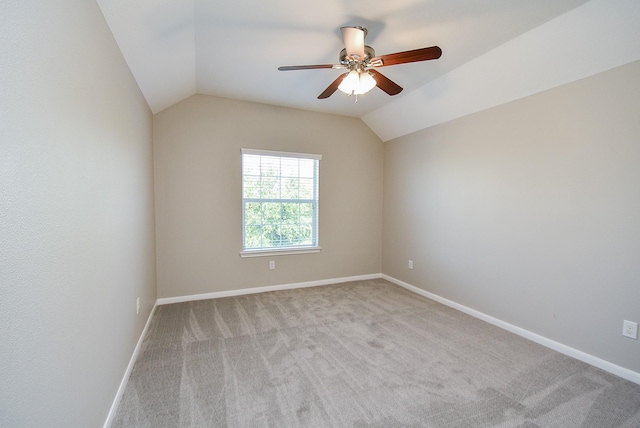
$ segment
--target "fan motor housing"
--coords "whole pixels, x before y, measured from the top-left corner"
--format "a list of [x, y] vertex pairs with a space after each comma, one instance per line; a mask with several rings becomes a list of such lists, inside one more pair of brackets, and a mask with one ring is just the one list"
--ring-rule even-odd
[[[375, 57], [375, 51], [371, 46], [365, 45], [364, 48], [365, 58], [361, 61], [364, 62], [370, 60], [370, 59]], [[342, 64], [349, 65], [351, 61], [348, 57], [347, 59], [347, 53], [346, 48], [343, 48], [340, 53], [339, 58], [339, 62]]]

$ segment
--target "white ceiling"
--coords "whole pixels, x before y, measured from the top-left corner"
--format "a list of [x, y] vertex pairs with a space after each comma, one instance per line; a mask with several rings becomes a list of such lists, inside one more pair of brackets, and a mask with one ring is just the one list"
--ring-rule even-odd
[[[314, 2], [286, 0], [97, 0], [102, 12], [152, 111], [156, 113], [196, 93], [357, 117], [362, 117], [377, 110], [528, 31], [586, 2], [582, 0], [329, 0]], [[372, 46], [378, 55], [436, 45], [442, 47], [443, 55], [439, 60], [385, 67], [378, 70], [404, 88], [401, 94], [391, 97], [376, 89], [360, 97], [356, 105], [353, 98], [339, 92], [324, 101], [316, 98], [342, 71], [327, 69], [280, 72], [276, 67], [284, 65], [323, 64], [337, 63], [342, 44], [339, 27], [347, 25], [368, 27], [367, 44]]]

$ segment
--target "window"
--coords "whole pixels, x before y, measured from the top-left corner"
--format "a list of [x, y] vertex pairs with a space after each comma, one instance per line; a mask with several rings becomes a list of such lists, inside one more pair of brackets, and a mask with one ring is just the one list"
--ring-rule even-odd
[[282, 252], [318, 251], [318, 200], [319, 166], [321, 155], [304, 154], [247, 149], [242, 149], [243, 244], [241, 255], [245, 257]]

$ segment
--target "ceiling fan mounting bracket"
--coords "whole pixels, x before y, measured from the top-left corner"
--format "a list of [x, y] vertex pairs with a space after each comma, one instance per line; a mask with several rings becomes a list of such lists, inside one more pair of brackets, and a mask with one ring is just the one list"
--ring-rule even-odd
[[345, 27], [348, 28], [353, 28], [357, 29], [362, 30], [364, 34], [363, 38], [367, 38], [366, 37], [368, 33], [368, 32], [367, 28], [360, 26], [347, 27], [349, 26]]

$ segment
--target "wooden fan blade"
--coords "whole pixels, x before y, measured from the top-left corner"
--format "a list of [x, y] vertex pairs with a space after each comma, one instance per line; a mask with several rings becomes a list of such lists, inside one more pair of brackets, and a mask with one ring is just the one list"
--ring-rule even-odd
[[344, 73], [341, 75], [328, 86], [317, 98], [320, 99], [325, 99], [331, 96], [338, 88], [342, 81], [348, 74], [349, 73]]
[[[437, 59], [441, 57], [442, 51], [438, 46], [433, 46], [431, 47], [423, 48], [407, 51], [384, 55], [377, 57], [371, 59], [370, 63], [374, 66], [386, 66]], [[377, 64], [380, 60], [382, 64]]]
[[278, 70], [281, 71], [304, 70], [313, 69], [321, 69], [332, 68], [335, 66], [332, 64], [322, 64], [320, 65], [310, 65], [288, 66], [284, 66], [278, 67]]
[[347, 56], [351, 57], [353, 56], [357, 59], [361, 61], [365, 59], [364, 45], [364, 41], [366, 34], [365, 29], [358, 27], [341, 27], [341, 31], [345, 47], [347, 52]]
[[376, 82], [376, 85], [382, 90], [391, 96], [398, 94], [404, 89], [391, 80], [377, 71], [375, 70], [368, 70], [368, 73], [373, 77]]

